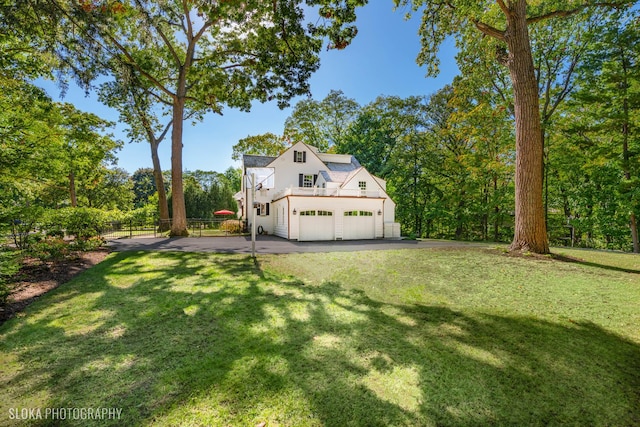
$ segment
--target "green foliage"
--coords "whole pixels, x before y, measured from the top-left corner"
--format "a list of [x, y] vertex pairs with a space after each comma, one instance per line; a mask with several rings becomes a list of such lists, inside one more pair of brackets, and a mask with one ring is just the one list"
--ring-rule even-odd
[[287, 145], [283, 137], [278, 136], [272, 133], [261, 134], [263, 135], [248, 136], [240, 140], [233, 147], [232, 159], [237, 160], [241, 160], [243, 154], [248, 154], [266, 156], [278, 156], [286, 149]]
[[5, 224], [5, 230], [8, 229], [14, 244], [19, 249], [27, 249], [39, 236], [36, 232], [37, 227], [46, 211], [41, 207], [36, 205], [28, 204], [25, 206], [9, 206], [1, 210], [0, 222]]
[[85, 182], [79, 188], [80, 194], [86, 197], [87, 206], [107, 210], [113, 210], [115, 209], [125, 211], [131, 209], [133, 204], [133, 184], [127, 171], [120, 168], [99, 168], [99, 172], [96, 176], [93, 182]]
[[140, 208], [149, 203], [149, 200], [157, 190], [154, 178], [153, 169], [149, 168], [140, 168], [135, 171], [132, 176], [131, 179], [133, 183], [134, 201], [133, 199], [134, 208]]
[[0, 245], [0, 307], [5, 304], [11, 291], [10, 287], [8, 283], [11, 278], [17, 274], [20, 269], [21, 264], [22, 252], [18, 250], [14, 250]]
[[356, 101], [345, 96], [342, 91], [331, 90], [329, 94], [321, 101], [316, 101], [311, 98], [300, 101], [296, 104], [292, 113], [286, 120], [284, 133], [285, 139], [292, 143], [302, 142], [316, 147], [322, 152], [328, 151], [331, 147], [339, 145], [342, 141], [349, 125], [354, 119], [360, 107]]
[[[223, 209], [235, 211], [237, 209], [237, 205], [233, 197], [232, 185], [237, 185], [236, 181], [231, 183], [227, 175], [216, 172], [198, 171], [193, 172], [187, 171], [184, 175], [184, 195], [188, 218], [208, 219], [213, 218], [213, 212]], [[230, 175], [233, 180], [237, 179], [237, 174], [235, 173]], [[174, 196], [170, 195], [170, 199]]]
[[42, 261], [58, 261], [64, 259], [70, 255], [71, 248], [69, 243], [63, 239], [58, 237], [48, 237], [33, 244], [32, 244], [27, 253], [31, 256], [39, 259]]
[[48, 211], [47, 215], [45, 219], [44, 228], [52, 231], [58, 235], [63, 231], [69, 236], [73, 236], [78, 241], [85, 241], [91, 238], [99, 237], [102, 232], [105, 228], [107, 222], [114, 218], [109, 212], [93, 208], [63, 208], [61, 209]]

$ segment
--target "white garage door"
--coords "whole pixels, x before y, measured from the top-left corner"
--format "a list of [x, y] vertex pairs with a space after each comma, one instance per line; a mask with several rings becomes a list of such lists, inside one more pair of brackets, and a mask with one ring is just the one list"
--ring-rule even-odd
[[344, 211], [343, 234], [343, 240], [371, 239], [375, 239], [375, 224], [373, 212], [369, 211]]
[[335, 238], [334, 227], [334, 221], [333, 212], [321, 210], [304, 210], [299, 213], [299, 241], [313, 241], [334, 240]]

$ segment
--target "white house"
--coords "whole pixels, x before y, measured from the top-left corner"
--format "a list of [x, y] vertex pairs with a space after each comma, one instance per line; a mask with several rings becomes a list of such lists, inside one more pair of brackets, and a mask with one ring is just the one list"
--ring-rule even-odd
[[[352, 155], [318, 153], [317, 148], [297, 142], [278, 157], [244, 155], [242, 189], [236, 196], [242, 218], [251, 226], [252, 216], [251, 206], [256, 206], [256, 227], [259, 232], [299, 241], [372, 239], [400, 237], [400, 225], [395, 222], [395, 204], [386, 192], [386, 181], [371, 175]], [[255, 201], [253, 199], [252, 176], [256, 177]]]

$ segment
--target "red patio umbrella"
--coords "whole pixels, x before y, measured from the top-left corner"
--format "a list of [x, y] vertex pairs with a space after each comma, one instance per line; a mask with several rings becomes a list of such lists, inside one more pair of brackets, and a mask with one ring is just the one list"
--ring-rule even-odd
[[215, 211], [214, 214], [215, 215], [235, 215], [235, 212], [228, 210], [224, 209], [224, 210]]

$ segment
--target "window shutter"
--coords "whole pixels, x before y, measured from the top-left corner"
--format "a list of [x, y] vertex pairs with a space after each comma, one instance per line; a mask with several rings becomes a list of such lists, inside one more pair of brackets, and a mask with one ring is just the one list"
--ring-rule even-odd
[[303, 153], [303, 163], [306, 163], [306, 151], [301, 152]]
[[266, 216], [269, 216], [270, 204], [271, 203], [266, 203]]
[[298, 152], [294, 150], [293, 152], [294, 154], [294, 162], [297, 162], [297, 154]]
[[303, 178], [304, 180], [303, 174], [299, 174], [299, 187], [303, 187]]
[[318, 176], [317, 174], [314, 174], [313, 179], [313, 185], [315, 186]]

